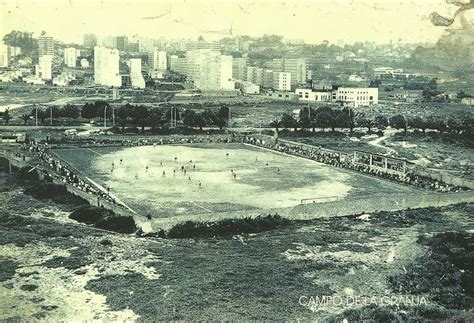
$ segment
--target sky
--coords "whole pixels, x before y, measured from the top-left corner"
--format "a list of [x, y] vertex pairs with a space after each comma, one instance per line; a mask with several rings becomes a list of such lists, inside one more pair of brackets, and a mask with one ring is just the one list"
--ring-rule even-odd
[[[82, 43], [84, 33], [94, 33], [100, 36], [122, 35], [155, 38], [196, 38], [201, 35], [207, 40], [215, 40], [225, 36], [232, 24], [233, 35], [260, 36], [264, 34], [278, 34], [287, 39], [304, 39], [306, 43], [319, 43], [326, 39], [332, 43], [352, 43], [356, 41], [374, 41], [378, 43], [399, 42], [408, 43], [435, 42], [443, 32], [445, 28], [432, 26], [428, 17], [432, 11], [437, 11], [441, 14], [451, 15], [457, 10], [455, 6], [446, 4], [446, 0], [271, 0], [130, 0], [0, 0], [0, 35], [6, 34], [12, 30], [32, 31], [36, 37], [44, 30], [53, 37], [65, 42]], [[157, 16], [166, 14], [157, 19], [143, 19], [144, 17]]]

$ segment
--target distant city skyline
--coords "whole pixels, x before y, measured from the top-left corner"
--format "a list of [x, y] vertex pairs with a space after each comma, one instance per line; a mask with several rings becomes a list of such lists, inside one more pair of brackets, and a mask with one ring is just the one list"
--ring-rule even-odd
[[66, 0], [28, 0], [24, 1], [4, 0], [0, 3], [1, 17], [0, 32], [2, 36], [12, 30], [31, 31], [37, 38], [43, 30], [56, 39], [68, 43], [82, 43], [84, 34], [93, 33], [99, 36], [132, 35], [148, 38], [187, 38], [196, 39], [201, 35], [206, 40], [216, 40], [230, 35], [229, 31], [232, 25], [232, 35], [261, 36], [265, 34], [276, 34], [288, 39], [302, 39], [307, 43], [320, 43], [325, 40], [334, 43], [352, 43], [358, 41], [373, 41], [379, 43], [414, 43], [435, 42], [445, 29], [433, 26], [428, 17], [430, 12], [435, 11], [451, 15], [457, 7], [447, 5], [445, 0], [400, 0], [396, 1], [364, 0], [326, 0], [312, 1], [302, 0], [270, 1], [266, 0], [254, 1], [243, 0], [214, 2], [201, 0], [158, 1]]

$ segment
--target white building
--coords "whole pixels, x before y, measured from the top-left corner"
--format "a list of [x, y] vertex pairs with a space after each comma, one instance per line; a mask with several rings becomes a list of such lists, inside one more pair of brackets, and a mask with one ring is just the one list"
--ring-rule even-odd
[[474, 106], [474, 98], [468, 97], [464, 98], [462, 98], [461, 101], [462, 104], [467, 105]]
[[291, 91], [291, 83], [292, 77], [291, 73], [287, 72], [273, 72], [273, 88], [278, 91]]
[[353, 107], [374, 105], [378, 104], [378, 88], [357, 88], [339, 87], [335, 87], [332, 92], [332, 102], [341, 102], [345, 104], [353, 105]]
[[43, 35], [38, 38], [37, 43], [38, 41], [38, 53], [39, 57], [46, 55], [54, 55], [54, 41], [52, 37], [44, 35]]
[[175, 72], [178, 73], [186, 75], [188, 74], [188, 61], [186, 57], [180, 57], [177, 55], [171, 55], [170, 58], [170, 64], [169, 68]]
[[69, 47], [71, 48], [65, 48], [64, 51], [64, 64], [68, 67], [76, 67], [77, 61], [77, 59], [80, 53], [80, 51], [75, 48]]
[[328, 90], [322, 90], [306, 89], [308, 88], [300, 89], [302, 88], [294, 90], [297, 95], [298, 93], [299, 100], [303, 101], [324, 102], [330, 102], [332, 97], [332, 92]]
[[90, 67], [90, 63], [89, 62], [86, 58], [82, 58], [80, 61], [80, 64], [81, 68], [88, 68]]
[[248, 57], [241, 57], [239, 58], [233, 58], [233, 67], [232, 76], [234, 80], [246, 80], [247, 74]]
[[259, 94], [260, 92], [260, 86], [253, 83], [247, 81], [243, 81], [241, 84], [241, 89], [243, 93], [248, 94]]
[[280, 59], [273, 59], [272, 64], [272, 70], [276, 72], [284, 72], [291, 73], [291, 80], [292, 84], [304, 84], [308, 78], [312, 76], [308, 74], [307, 63], [305, 58], [284, 58]]
[[165, 51], [156, 51], [156, 50], [149, 56], [151, 56], [151, 60], [150, 64], [151, 66], [150, 73], [153, 78], [162, 78], [167, 69], [167, 55]]
[[51, 80], [52, 78], [52, 68], [53, 56], [51, 55], [44, 55], [39, 57], [39, 63], [37, 66], [37, 75], [43, 80]]
[[96, 46], [94, 49], [94, 78], [95, 84], [113, 87], [120, 87], [122, 83], [121, 77], [119, 73], [119, 51], [117, 50]]
[[139, 58], [133, 58], [129, 60], [130, 74], [130, 79], [132, 87], [133, 88], [144, 89], [145, 87], [145, 82], [144, 78], [142, 74], [142, 70], [141, 59]]
[[46, 83], [41, 78], [37, 76], [30, 75], [25, 77], [24, 76], [23, 80], [25, 83], [35, 85], [43, 85]]
[[76, 79], [75, 75], [70, 71], [63, 71], [61, 74], [53, 78], [53, 85], [60, 86], [65, 86], [69, 85], [69, 82]]
[[380, 77], [385, 75], [398, 76], [406, 76], [406, 73], [404, 73], [403, 69], [399, 68], [400, 69], [395, 69], [391, 67], [374, 67], [373, 70], [374, 75], [376, 78], [380, 78]]
[[195, 86], [202, 90], [231, 90], [235, 89], [235, 85], [232, 79], [232, 56], [222, 55], [218, 52], [207, 49], [201, 49], [187, 52], [187, 75], [190, 80], [194, 81]]
[[8, 45], [1, 43], [0, 46], [0, 68], [5, 68], [9, 66], [9, 54]]

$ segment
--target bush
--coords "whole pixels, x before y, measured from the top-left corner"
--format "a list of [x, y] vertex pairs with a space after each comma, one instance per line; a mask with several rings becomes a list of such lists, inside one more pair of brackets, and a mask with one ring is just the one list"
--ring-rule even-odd
[[450, 309], [468, 309], [474, 307], [474, 268], [472, 260], [474, 256], [474, 234], [466, 232], [444, 232], [436, 235], [431, 238], [422, 238], [418, 241], [429, 246], [431, 252], [427, 255], [417, 258], [411, 265], [406, 266], [407, 272], [402, 274], [389, 277], [389, 282], [393, 290], [405, 294], [431, 294], [431, 299], [441, 304]]
[[129, 234], [135, 232], [137, 229], [134, 221], [132, 217], [126, 216], [110, 216], [100, 220], [94, 224], [95, 227], [103, 229], [120, 233], [124, 233]]
[[37, 181], [39, 180], [39, 176], [38, 172], [32, 169], [33, 168], [29, 166], [21, 168], [18, 172], [17, 175], [17, 176], [20, 180], [31, 181]]
[[167, 232], [166, 237], [171, 238], [194, 238], [217, 237], [222, 237], [240, 234], [256, 233], [271, 230], [289, 225], [291, 223], [289, 220], [282, 218], [277, 214], [273, 215], [270, 214], [266, 216], [259, 216], [255, 218], [227, 219], [211, 223], [203, 222], [197, 222], [189, 221], [175, 225]]
[[88, 205], [81, 207], [70, 214], [69, 218], [77, 221], [83, 223], [90, 224], [94, 224], [99, 221], [109, 216], [113, 216], [115, 214], [109, 210]]
[[91, 224], [98, 228], [102, 229], [116, 232], [121, 233], [134, 233], [137, 229], [135, 223], [132, 217], [124, 216], [120, 216], [116, 215], [113, 211], [103, 208], [92, 206], [85, 206], [76, 210], [69, 215], [69, 219], [70, 218], [77, 221], [82, 223]]

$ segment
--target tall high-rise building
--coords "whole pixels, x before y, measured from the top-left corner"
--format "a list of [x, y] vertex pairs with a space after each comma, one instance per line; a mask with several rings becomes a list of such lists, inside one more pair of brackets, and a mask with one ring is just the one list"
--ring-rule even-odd
[[281, 59], [273, 59], [272, 63], [272, 67], [273, 71], [280, 72], [286, 72], [291, 73], [291, 80], [292, 84], [302, 84], [306, 83], [307, 77], [307, 63], [305, 58], [283, 58]]
[[9, 66], [9, 52], [8, 45], [6, 45], [2, 43], [0, 43], [0, 68], [4, 68]]
[[151, 68], [150, 73], [152, 77], [161, 78], [166, 71], [167, 69], [167, 56], [166, 52], [162, 51], [157, 51], [156, 49], [153, 53], [149, 54], [149, 63]]
[[177, 55], [171, 55], [170, 58], [170, 64], [169, 69], [177, 73], [178, 73], [186, 75], [188, 74], [188, 62], [187, 57], [180, 57]]
[[153, 55], [153, 68], [160, 70], [166, 70], [167, 68], [167, 53], [164, 51], [155, 51]]
[[247, 74], [248, 58], [246, 57], [241, 57], [239, 58], [233, 58], [232, 75], [233, 79], [238, 80], [246, 80]]
[[76, 67], [77, 61], [78, 55], [79, 57], [79, 50], [78, 50], [75, 48], [69, 47], [71, 48], [65, 48], [64, 51], [64, 64], [69, 67]]
[[44, 35], [43, 35], [38, 38], [38, 53], [39, 57], [43, 56], [44, 55], [54, 55], [54, 42], [52, 37]]
[[119, 71], [119, 51], [114, 49], [105, 48], [105, 47], [96, 46], [94, 49], [94, 78], [95, 84], [108, 86], [113, 87], [120, 87], [122, 82], [121, 77]]
[[144, 78], [142, 74], [142, 70], [141, 59], [139, 58], [133, 58], [129, 60], [130, 75], [130, 79], [132, 87], [135, 88], [144, 89], [145, 87], [145, 82]]
[[116, 38], [115, 36], [114, 44], [115, 46], [113, 47], [117, 49], [120, 51], [124, 51], [127, 49], [128, 43], [128, 37], [126, 36], [117, 36]]
[[97, 38], [95, 34], [84, 34], [83, 39], [83, 44], [85, 47], [92, 48], [96, 46], [97, 44]]
[[138, 41], [138, 51], [141, 53], [153, 53], [155, 50], [154, 44], [154, 40], [153, 39], [143, 38], [139, 38]]
[[37, 67], [38, 74], [41, 78], [43, 80], [51, 80], [52, 78], [52, 67], [53, 55], [43, 55], [39, 57], [39, 63]]
[[184, 50], [187, 51], [192, 51], [204, 49], [209, 49], [215, 51], [219, 51], [221, 46], [219, 42], [208, 42], [203, 40], [200, 40], [196, 41], [188, 41], [184, 43]]
[[291, 73], [287, 72], [274, 72], [273, 75], [273, 87], [275, 90], [282, 91], [291, 91], [291, 77], [292, 77]]
[[265, 69], [264, 71], [263, 69], [262, 82], [261, 86], [265, 88], [272, 88], [273, 86], [273, 71], [268, 69]]
[[190, 80], [192, 80], [197, 87], [203, 90], [234, 90], [235, 85], [232, 79], [232, 56], [222, 55], [218, 52], [208, 49], [201, 49], [187, 52], [187, 74]]

